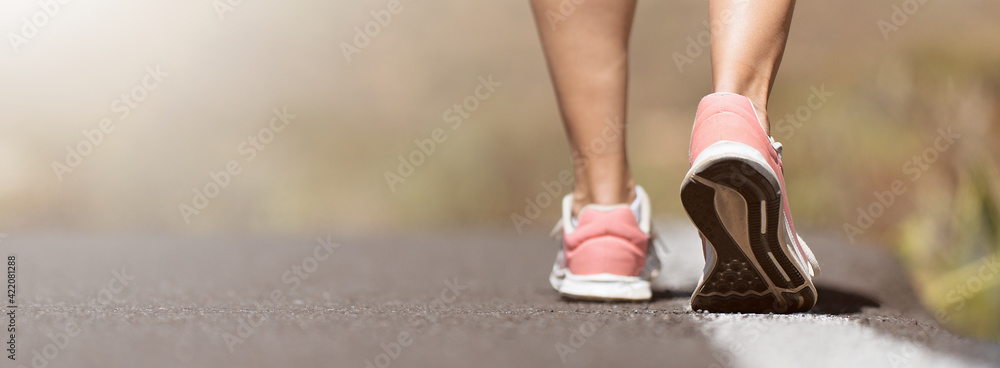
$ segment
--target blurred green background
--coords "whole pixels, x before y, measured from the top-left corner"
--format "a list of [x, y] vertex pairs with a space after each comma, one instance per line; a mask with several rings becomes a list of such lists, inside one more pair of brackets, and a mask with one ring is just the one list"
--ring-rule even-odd
[[[222, 1], [155, 1], [93, 0], [65, 4], [24, 46], [0, 46], [0, 232], [194, 232], [300, 233], [320, 229], [344, 232], [403, 232], [478, 227], [516, 231], [510, 216], [519, 214], [570, 166], [568, 150], [527, 2], [402, 1], [400, 10], [348, 61], [341, 48], [374, 20], [371, 12], [386, 9], [386, 2], [244, 1], [230, 8]], [[787, 50], [769, 107], [776, 140], [783, 141], [788, 190], [799, 227], [844, 233], [844, 241], [892, 248], [906, 264], [925, 303], [953, 328], [980, 337], [1000, 338], [1000, 275], [991, 262], [1000, 252], [1000, 130], [1000, 38], [1000, 2], [983, 0], [908, 2], [852, 1], [798, 3]], [[707, 39], [707, 1], [647, 2], [640, 2], [632, 38], [629, 120], [630, 157], [638, 180], [652, 194], [656, 216], [684, 219], [677, 190], [687, 166], [687, 140], [697, 101], [710, 91], [709, 54], [698, 43]], [[232, 159], [241, 163], [242, 171], [200, 213], [185, 220], [177, 206], [193, 201], [193, 190], [204, 187]], [[105, 117], [113, 120], [116, 128], [60, 182], [51, 164], [66, 161], [66, 146], [75, 146]], [[248, 163], [238, 150], [242, 141], [266, 127], [274, 108], [284, 108], [297, 117]], [[398, 171], [399, 156], [409, 156], [438, 127], [448, 135], [404, 181], [390, 188], [384, 174]], [[141, 82], [148, 66], [159, 65], [169, 76], [122, 120], [114, 102]], [[472, 95], [482, 76], [502, 83], [454, 130], [445, 112]], [[0, 5], [0, 30], [16, 34], [40, 7], [33, 1], [11, 1]], [[545, 232], [559, 216], [558, 204], [543, 205], [539, 216], [521, 230]], [[940, 128], [961, 136], [942, 150], [934, 147]], [[815, 88], [833, 92], [820, 106], [808, 104]], [[888, 204], [883, 194], [898, 180], [906, 189]], [[678, 69], [678, 54], [692, 61]]]

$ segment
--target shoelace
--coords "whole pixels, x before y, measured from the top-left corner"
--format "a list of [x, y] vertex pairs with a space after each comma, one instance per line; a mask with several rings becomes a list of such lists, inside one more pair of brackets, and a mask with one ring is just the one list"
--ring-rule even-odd
[[[818, 261], [806, 242], [797, 233], [795, 234], [798, 243], [805, 254], [808, 261], [812, 269], [813, 276], [819, 275], [821, 271]], [[773, 137], [768, 136], [769, 139], [778, 156], [779, 164], [783, 168], [781, 161], [783, 145], [779, 142], [775, 141]]]
[[774, 141], [773, 137], [768, 136], [769, 139], [773, 148], [774, 148], [778, 155], [779, 159], [781, 158], [783, 146], [780, 142]]
[[818, 261], [811, 250], [806, 243], [801, 237], [796, 234], [797, 239], [799, 244], [804, 252], [810, 265], [812, 269], [813, 276], [818, 276], [821, 272], [821, 270]]

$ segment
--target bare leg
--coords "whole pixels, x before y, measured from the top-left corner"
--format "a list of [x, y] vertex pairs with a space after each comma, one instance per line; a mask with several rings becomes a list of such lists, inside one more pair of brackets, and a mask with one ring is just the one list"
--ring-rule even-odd
[[747, 96], [753, 103], [767, 133], [770, 128], [766, 113], [767, 102], [785, 47], [795, 1], [789, 0], [755, 1], [743, 0], [710, 0], [712, 71], [713, 69], [713, 91], [718, 92], [730, 92]]
[[634, 184], [627, 160], [624, 129], [627, 85], [627, 48], [636, 2], [632, 0], [591, 0], [578, 5], [567, 17], [559, 13], [560, 0], [532, 0], [531, 3], [555, 88], [562, 116], [573, 154], [575, 175], [574, 196], [574, 215], [586, 204], [608, 205], [632, 202], [635, 198]]

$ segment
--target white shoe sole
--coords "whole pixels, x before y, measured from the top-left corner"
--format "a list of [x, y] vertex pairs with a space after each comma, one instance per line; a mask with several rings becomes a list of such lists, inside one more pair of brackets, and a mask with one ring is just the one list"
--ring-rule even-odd
[[624, 276], [605, 273], [592, 275], [576, 275], [564, 269], [564, 277], [552, 283], [563, 297], [580, 300], [603, 301], [640, 301], [649, 300], [652, 295], [649, 281], [633, 276]]

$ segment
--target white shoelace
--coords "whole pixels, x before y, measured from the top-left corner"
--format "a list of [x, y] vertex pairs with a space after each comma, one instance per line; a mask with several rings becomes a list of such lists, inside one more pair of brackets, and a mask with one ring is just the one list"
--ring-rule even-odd
[[[804, 253], [812, 269], [811, 271], [814, 277], [815, 276], [819, 275], [821, 271], [818, 261], [806, 242], [796, 232], [795, 235], [797, 241]], [[779, 162], [781, 158], [783, 146], [780, 142], [775, 141], [772, 137], [768, 136], [772, 146], [778, 154]]]

